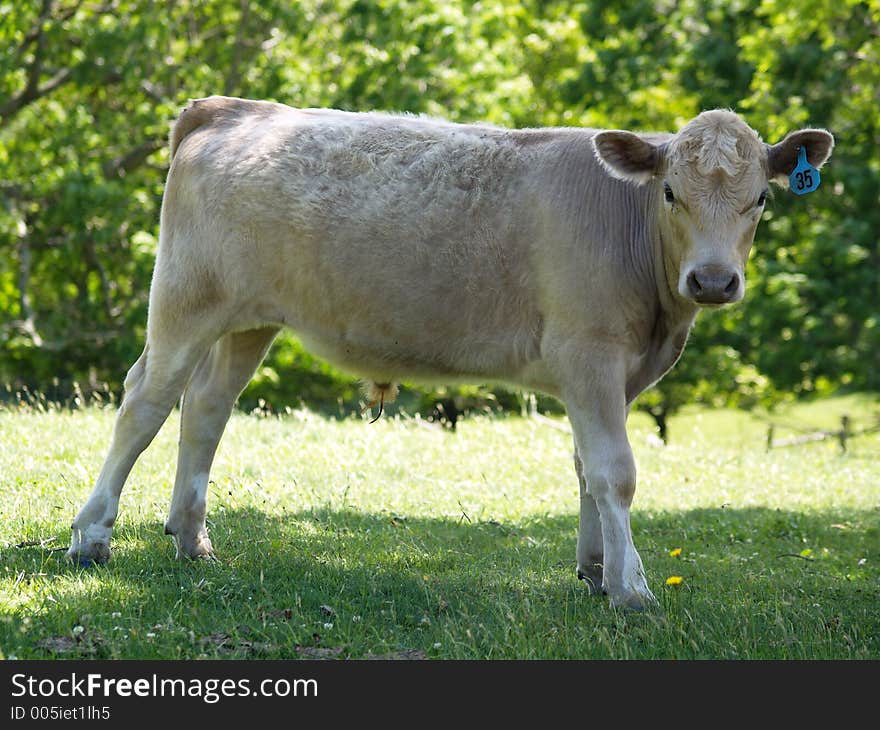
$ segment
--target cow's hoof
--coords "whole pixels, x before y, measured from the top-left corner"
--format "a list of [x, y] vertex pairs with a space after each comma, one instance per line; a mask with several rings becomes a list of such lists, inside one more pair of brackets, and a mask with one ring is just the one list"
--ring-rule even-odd
[[84, 568], [89, 568], [99, 565], [104, 565], [110, 560], [111, 554], [110, 544], [97, 542], [94, 542], [79, 546], [72, 546], [66, 554], [67, 558], [77, 565]]
[[659, 611], [659, 603], [653, 594], [649, 591], [645, 594], [634, 592], [629, 592], [619, 596], [612, 595], [610, 599], [610, 604], [612, 608], [634, 612], [654, 612]]
[[604, 591], [602, 587], [603, 575], [602, 566], [577, 567], [577, 578], [584, 582], [590, 595], [597, 596], [603, 595]]
[[179, 535], [173, 535], [176, 548], [176, 555], [178, 559], [185, 558], [196, 560], [203, 560], [210, 561], [215, 559], [214, 551], [210, 540], [206, 532], [202, 532], [193, 536]]
[[191, 560], [198, 561], [213, 562], [218, 560], [212, 548], [209, 547], [206, 551], [202, 552], [198, 552], [194, 554], [185, 556]]

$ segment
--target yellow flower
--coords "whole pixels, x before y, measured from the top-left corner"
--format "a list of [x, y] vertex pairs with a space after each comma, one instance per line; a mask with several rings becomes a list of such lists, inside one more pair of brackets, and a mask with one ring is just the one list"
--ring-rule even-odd
[[667, 586], [668, 585], [674, 586], [675, 585], [680, 585], [683, 581], [683, 576], [676, 576], [674, 575], [667, 578], [665, 582]]
[[682, 548], [679, 547], [674, 549], [669, 552], [670, 557], [676, 557], [682, 554]]

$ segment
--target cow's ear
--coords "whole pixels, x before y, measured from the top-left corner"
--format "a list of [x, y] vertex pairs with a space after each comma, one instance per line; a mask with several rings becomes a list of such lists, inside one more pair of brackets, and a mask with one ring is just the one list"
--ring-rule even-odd
[[592, 139], [596, 155], [603, 166], [613, 177], [639, 184], [647, 183], [660, 168], [661, 153], [659, 148], [635, 134], [627, 131], [612, 130], [598, 132]]
[[813, 167], [820, 168], [830, 156], [834, 145], [834, 138], [829, 132], [823, 129], [802, 129], [789, 134], [779, 143], [767, 146], [769, 179], [784, 187], [788, 187], [789, 177], [797, 164], [799, 148], [803, 146], [806, 150], [807, 160]]

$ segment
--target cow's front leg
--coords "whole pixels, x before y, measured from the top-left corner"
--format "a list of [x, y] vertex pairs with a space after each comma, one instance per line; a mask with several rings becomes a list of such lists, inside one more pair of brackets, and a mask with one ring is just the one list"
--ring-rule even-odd
[[603, 571], [603, 541], [600, 517], [595, 499], [589, 492], [584, 472], [582, 461], [575, 446], [574, 462], [579, 484], [580, 504], [580, 513], [577, 546], [577, 576], [586, 583], [591, 593], [597, 595], [602, 593]]
[[[582, 526], [590, 526], [592, 505], [589, 496], [595, 501], [601, 526], [602, 544], [602, 589], [609, 595], [612, 606], [643, 609], [657, 602], [648, 587], [641, 559], [633, 544], [630, 523], [630, 508], [635, 491], [636, 475], [635, 463], [626, 432], [626, 409], [622, 370], [609, 361], [601, 368], [590, 368], [589, 372], [581, 374], [583, 379], [567, 393], [566, 404], [574, 432], [577, 451], [583, 463], [583, 475], [588, 496], [582, 503]], [[580, 548], [584, 547], [584, 558], [595, 553], [595, 547], [590, 545], [596, 534], [593, 528], [584, 543], [579, 542], [579, 563], [581, 559]]]

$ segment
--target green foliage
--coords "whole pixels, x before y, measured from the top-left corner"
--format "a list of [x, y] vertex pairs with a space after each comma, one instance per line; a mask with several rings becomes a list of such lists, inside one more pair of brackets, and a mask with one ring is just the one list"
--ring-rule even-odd
[[[167, 155], [167, 130], [186, 99], [215, 93], [273, 99], [299, 106], [399, 110], [516, 126], [573, 125], [672, 130], [705, 107], [735, 107], [771, 143], [801, 125], [827, 126], [839, 140], [818, 192], [802, 200], [781, 191], [768, 207], [749, 269], [749, 292], [743, 306], [701, 317], [682, 362], [641, 403], [642, 408], [669, 413], [693, 399], [744, 406], [771, 405], [784, 394], [807, 395], [841, 388], [880, 389], [878, 302], [880, 298], [880, 155], [876, 90], [880, 85], [880, 2], [773, 0], [702, 1], [421, 0], [185, 1], [170, 4], [133, 0], [91, 5], [67, 0], [0, 1], [0, 166], [0, 380], [45, 389], [53, 378], [116, 390], [141, 347]], [[243, 402], [295, 406], [301, 399], [330, 411], [357, 409], [357, 383], [310, 357], [290, 337], [279, 340]], [[487, 388], [437, 393], [480, 408], [517, 407], [523, 396]], [[421, 391], [407, 391], [405, 406], [425, 410], [434, 398]]]

